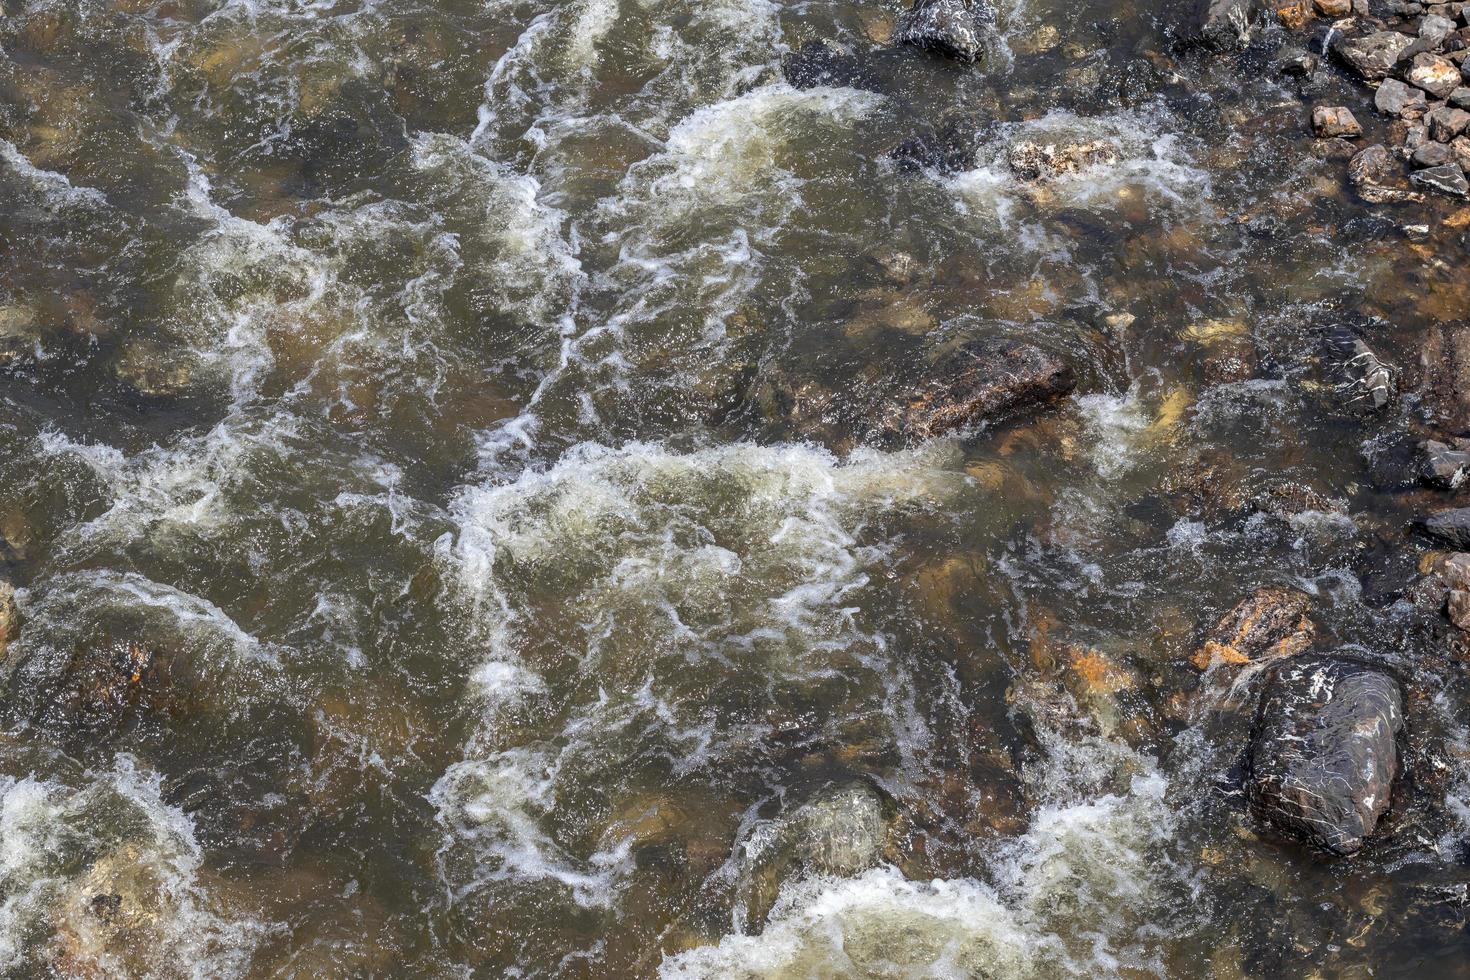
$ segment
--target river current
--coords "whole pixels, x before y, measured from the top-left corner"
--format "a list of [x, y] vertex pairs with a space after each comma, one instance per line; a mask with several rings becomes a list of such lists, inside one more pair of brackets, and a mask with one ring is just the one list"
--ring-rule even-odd
[[[974, 65], [891, 44], [896, 0], [4, 0], [0, 38], [0, 540], [21, 618], [0, 681], [0, 975], [110, 977], [1465, 977], [1470, 765], [1463, 669], [1439, 616], [1405, 597], [1423, 552], [1403, 530], [1416, 500], [1377, 482], [1363, 448], [1403, 437], [1413, 397], [1375, 414], [1346, 394], [1330, 335], [1348, 323], [1392, 366], [1416, 361], [1415, 333], [1466, 308], [1463, 243], [1415, 242], [1344, 190], [1341, 161], [1314, 155], [1303, 99], [1266, 50], [1204, 52], [1180, 37], [1192, 7], [1172, 0], [1003, 0], [991, 49]], [[1321, 648], [1361, 651], [1410, 676], [1402, 786], [1378, 839], [1350, 859], [1327, 859], [1253, 821], [1237, 791], [1256, 673], [1191, 665], [1201, 634], [1253, 588], [1276, 583], [1310, 595]], [[904, 397], [941, 350], [990, 336], [1025, 340], [1069, 359], [1077, 394], [1034, 416], [895, 446], [863, 439], [852, 408]], [[1110, 159], [1037, 185], [1007, 167], [1008, 146], [1057, 139], [1105, 142]], [[872, 65], [864, 84], [793, 87], [781, 64], [811, 40], [835, 42]], [[960, 131], [978, 148], [962, 167], [902, 167], [891, 151], [910, 137]], [[1324, 71], [1315, 102], [1352, 92], [1351, 82]]]

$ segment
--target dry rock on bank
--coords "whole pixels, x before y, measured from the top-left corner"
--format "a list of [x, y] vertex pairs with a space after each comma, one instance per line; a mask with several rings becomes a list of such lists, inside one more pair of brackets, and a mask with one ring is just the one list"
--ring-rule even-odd
[[1300, 657], [1277, 665], [1268, 681], [1252, 737], [1247, 791], [1254, 815], [1280, 830], [1340, 855], [1355, 853], [1373, 832], [1390, 803], [1392, 785], [1398, 769], [1397, 737], [1403, 726], [1402, 694], [1398, 682], [1385, 672], [1350, 661], [1325, 657]]

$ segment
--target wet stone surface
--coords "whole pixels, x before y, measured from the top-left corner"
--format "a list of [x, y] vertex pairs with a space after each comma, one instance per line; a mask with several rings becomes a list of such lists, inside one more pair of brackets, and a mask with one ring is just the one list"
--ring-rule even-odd
[[1470, 159], [1466, 5], [1294, 0], [882, 0], [140, 2], [12, 1], [0, 21], [0, 976], [713, 978], [1438, 976], [1464, 963], [1470, 798], [1470, 509], [1465, 168]]

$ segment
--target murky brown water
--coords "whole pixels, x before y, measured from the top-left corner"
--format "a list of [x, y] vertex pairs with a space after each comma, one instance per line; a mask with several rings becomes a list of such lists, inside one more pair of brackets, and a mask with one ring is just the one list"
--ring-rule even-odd
[[[1449, 234], [1411, 245], [1395, 223], [1448, 215], [1449, 202], [1375, 213], [1343, 195], [1342, 161], [1317, 159], [1302, 131], [1308, 105], [1352, 89], [1324, 71], [1304, 102], [1265, 49], [1209, 56], [1173, 44], [1183, 4], [1014, 0], [1000, 12], [1006, 46], [974, 67], [883, 44], [901, 4], [722, 0], [435, 3], [8, 0], [0, 29], [0, 533], [24, 624], [6, 656], [0, 760], [0, 968], [7, 976], [1128, 977], [1465, 976], [1467, 740], [1462, 672], [1436, 616], [1403, 598], [1420, 556], [1403, 523], [1422, 498], [1373, 483], [1361, 447], [1401, 439], [1417, 408], [1412, 392], [1378, 414], [1346, 401], [1326, 337], [1343, 322], [1407, 369], [1422, 329], [1465, 308], [1464, 247]], [[1402, 785], [1379, 838], [1353, 859], [1328, 861], [1252, 822], [1233, 787], [1254, 697], [1248, 676], [1188, 664], [1206, 626], [1267, 582], [1309, 591], [1321, 649], [1348, 648], [1411, 677]], [[1080, 376], [1077, 396], [1029, 421], [899, 449], [854, 444], [855, 416], [910, 389], [944, 348], [988, 335], [1024, 338], [1068, 358]], [[872, 88], [794, 89], [781, 77], [781, 56], [809, 39], [836, 39], [871, 58]], [[1008, 145], [1041, 138], [1105, 140], [1117, 159], [1034, 188], [1006, 169]], [[978, 137], [978, 166], [956, 173], [901, 171], [887, 155], [903, 139], [951, 126]]]

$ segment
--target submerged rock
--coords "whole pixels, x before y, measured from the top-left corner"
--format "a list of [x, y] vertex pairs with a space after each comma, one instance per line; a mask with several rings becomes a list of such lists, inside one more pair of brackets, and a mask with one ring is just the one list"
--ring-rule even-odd
[[1348, 163], [1348, 176], [1360, 197], [1367, 203], [1375, 204], [1423, 201], [1423, 194], [1404, 187], [1402, 175], [1394, 163], [1387, 148], [1380, 144], [1374, 144], [1357, 153]]
[[147, 338], [133, 342], [124, 348], [114, 366], [116, 377], [140, 395], [150, 398], [171, 398], [187, 393], [193, 379], [193, 365], [189, 352], [172, 349]]
[[1351, 661], [1322, 657], [1307, 657], [1287, 661], [1274, 669], [1263, 697], [1250, 745], [1248, 794], [1254, 815], [1279, 829], [1341, 855], [1353, 854], [1373, 832], [1390, 803], [1391, 789], [1398, 767], [1396, 738], [1403, 725], [1401, 689], [1389, 674]]
[[967, 343], [942, 359], [931, 372], [931, 380], [905, 404], [891, 409], [880, 430], [889, 441], [919, 441], [963, 428], [997, 420], [1068, 395], [1076, 385], [1074, 370], [1066, 361], [1029, 343], [1002, 339], [985, 339]]
[[1432, 422], [1441, 429], [1454, 432], [1470, 431], [1470, 321], [1459, 320], [1445, 323], [1427, 331], [1421, 351], [1421, 364], [1423, 371], [1423, 403]]
[[132, 976], [156, 975], [162, 964], [155, 961], [161, 946], [165, 945], [165, 930], [179, 913], [165, 876], [167, 871], [135, 844], [126, 844], [94, 861], [84, 874], [62, 892], [55, 910], [55, 934], [46, 956], [51, 967], [64, 977], [107, 977], [122, 967]]
[[16, 591], [12, 583], [0, 581], [0, 665], [4, 664], [9, 646], [19, 632], [19, 614], [15, 598]]
[[886, 845], [892, 818], [891, 808], [876, 790], [863, 783], [831, 788], [800, 806], [787, 816], [758, 825], [742, 848], [741, 888], [750, 922], [763, 922], [784, 882], [805, 874], [855, 875], [879, 863]]
[[1025, 139], [1008, 147], [1006, 157], [1007, 163], [1012, 172], [1023, 180], [1045, 180], [1076, 173], [1087, 168], [1114, 164], [1119, 160], [1116, 148], [1106, 141], [1099, 140], [1077, 143], [1045, 144]]
[[1311, 598], [1301, 591], [1283, 586], [1266, 586], [1258, 590], [1231, 609], [1215, 626], [1189, 662], [1203, 671], [1216, 663], [1239, 665], [1265, 659], [1286, 657], [1300, 653], [1310, 645], [1315, 635], [1315, 626], [1308, 617], [1311, 606]]
[[930, 50], [968, 62], [976, 61], [984, 51], [987, 39], [994, 27], [996, 17], [994, 9], [987, 0], [914, 0], [912, 7], [900, 17], [894, 36], [894, 42]]
[[806, 89], [824, 86], [845, 87], [875, 90], [877, 86], [876, 80], [851, 51], [832, 41], [809, 41], [782, 59], [782, 72], [789, 84], [795, 89]]

